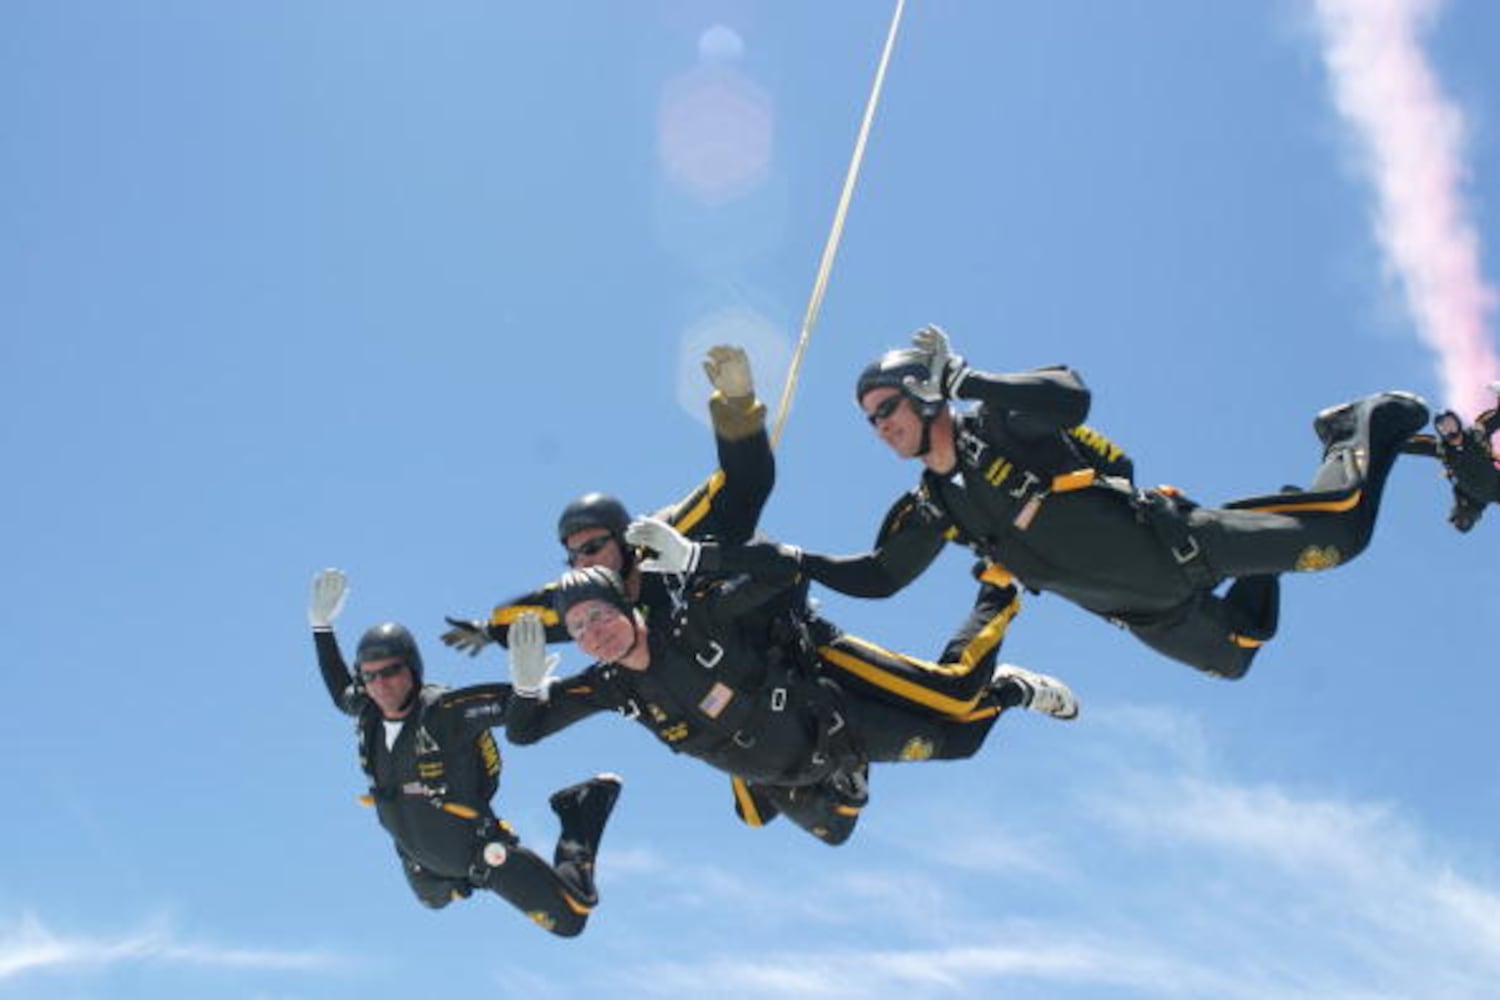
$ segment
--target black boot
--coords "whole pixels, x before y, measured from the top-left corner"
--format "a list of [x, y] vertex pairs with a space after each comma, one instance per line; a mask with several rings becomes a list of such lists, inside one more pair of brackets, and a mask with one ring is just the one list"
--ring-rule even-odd
[[594, 880], [594, 861], [602, 834], [622, 787], [621, 779], [616, 775], [606, 773], [554, 793], [548, 801], [561, 822], [561, 830], [554, 855], [554, 866], [562, 877], [576, 888], [580, 902], [591, 907], [597, 903], [597, 892]]

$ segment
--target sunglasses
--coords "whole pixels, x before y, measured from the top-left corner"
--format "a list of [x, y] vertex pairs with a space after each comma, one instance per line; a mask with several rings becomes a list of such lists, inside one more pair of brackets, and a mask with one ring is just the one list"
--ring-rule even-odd
[[397, 662], [382, 668], [368, 671], [361, 669], [360, 674], [362, 681], [367, 685], [377, 680], [393, 678], [406, 669], [407, 665], [403, 662]]
[[590, 539], [576, 547], [567, 547], [567, 551], [570, 561], [580, 557], [596, 555], [612, 540], [612, 536], [606, 534]]
[[866, 419], [872, 427], [893, 414], [903, 401], [903, 397], [899, 393], [889, 397], [882, 402], [872, 411], [866, 414]]

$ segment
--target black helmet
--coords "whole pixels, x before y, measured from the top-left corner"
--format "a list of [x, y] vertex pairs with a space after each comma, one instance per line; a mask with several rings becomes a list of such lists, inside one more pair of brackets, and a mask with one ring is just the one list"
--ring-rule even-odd
[[414, 688], [422, 685], [423, 667], [420, 653], [410, 632], [400, 624], [389, 622], [371, 628], [364, 633], [358, 645], [356, 653], [356, 669], [360, 664], [385, 659], [400, 658], [413, 674]]
[[626, 597], [623, 584], [619, 575], [609, 567], [596, 565], [572, 570], [564, 574], [555, 584], [552, 595], [553, 606], [561, 619], [571, 607], [588, 600], [603, 600], [627, 615], [632, 614], [632, 608]]
[[921, 420], [923, 432], [917, 455], [926, 454], [930, 447], [930, 430], [932, 422], [945, 405], [942, 400], [926, 400], [917, 395], [912, 388], [912, 382], [927, 382], [931, 377], [930, 359], [927, 353], [915, 348], [897, 348], [889, 351], [865, 367], [856, 382], [856, 403], [861, 405], [865, 395], [876, 388], [889, 387], [898, 390], [909, 401]]
[[915, 348], [899, 348], [887, 352], [870, 364], [861, 372], [856, 385], [856, 402], [860, 403], [868, 392], [879, 387], [889, 387], [897, 389], [916, 400], [907, 381], [927, 381], [931, 376], [928, 354]]
[[628, 574], [634, 565], [635, 555], [634, 548], [626, 543], [624, 533], [631, 521], [631, 516], [621, 501], [612, 495], [596, 492], [583, 495], [567, 505], [559, 519], [558, 526], [558, 539], [565, 544], [568, 537], [576, 532], [591, 528], [602, 528], [615, 540], [622, 554], [622, 572]]
[[603, 528], [622, 540], [624, 532], [631, 520], [629, 513], [619, 499], [610, 495], [596, 492], [586, 494], [569, 503], [560, 516], [558, 524], [558, 536], [560, 541], [564, 541], [572, 534], [588, 528]]

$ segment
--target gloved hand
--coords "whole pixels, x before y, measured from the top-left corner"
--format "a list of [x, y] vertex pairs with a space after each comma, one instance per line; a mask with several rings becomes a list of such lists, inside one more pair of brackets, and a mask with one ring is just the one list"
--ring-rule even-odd
[[539, 615], [533, 612], [526, 612], [519, 615], [509, 628], [508, 638], [510, 673], [514, 693], [519, 696], [535, 698], [539, 696], [546, 681], [561, 659], [556, 653], [547, 654], [545, 642], [545, 628]]
[[1490, 382], [1487, 387], [1490, 392], [1500, 397], [1500, 380], [1495, 380], [1497, 381]]
[[1463, 503], [1456, 503], [1449, 514], [1449, 521], [1459, 532], [1466, 533], [1472, 529], [1480, 518], [1483, 508], [1473, 506]]
[[493, 642], [482, 622], [445, 617], [445, 621], [452, 627], [441, 635], [441, 639], [446, 645], [472, 657], [477, 655], [487, 645]]
[[688, 574], [695, 570], [701, 554], [701, 544], [691, 541], [664, 521], [650, 517], [641, 517], [632, 522], [625, 531], [626, 541], [634, 545], [642, 546], [655, 552], [657, 556], [640, 561], [639, 567], [643, 572]]
[[927, 354], [930, 377], [925, 383], [910, 379], [909, 384], [912, 391], [925, 401], [930, 402], [953, 398], [958, 386], [970, 370], [961, 356], [952, 353], [948, 335], [937, 325], [928, 325], [913, 335], [913, 344], [918, 350]]
[[328, 568], [316, 574], [312, 586], [312, 592], [308, 610], [308, 622], [315, 629], [331, 628], [333, 622], [341, 612], [347, 596], [347, 579], [344, 573], [338, 569]]
[[726, 398], [754, 396], [754, 389], [748, 357], [742, 348], [730, 345], [718, 345], [709, 349], [703, 367], [713, 387]]

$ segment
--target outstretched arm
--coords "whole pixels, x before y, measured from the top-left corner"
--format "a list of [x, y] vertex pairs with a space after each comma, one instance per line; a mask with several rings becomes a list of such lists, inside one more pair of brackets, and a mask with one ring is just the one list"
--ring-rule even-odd
[[923, 500], [919, 489], [902, 496], [889, 510], [878, 533], [875, 547], [867, 553], [834, 557], [804, 551], [801, 561], [802, 570], [811, 579], [838, 592], [857, 597], [882, 598], [894, 594], [910, 583], [934, 561], [948, 539], [950, 526], [945, 518]]
[[522, 595], [494, 606], [487, 620], [469, 620], [452, 617], [444, 618], [450, 628], [441, 635], [442, 641], [450, 647], [474, 656], [492, 642], [507, 646], [510, 626], [523, 614], [530, 613], [538, 615], [546, 629], [546, 642], [551, 643], [567, 642], [571, 639], [552, 606], [551, 593], [552, 584]]
[[320, 671], [331, 700], [339, 710], [352, 715], [357, 714], [362, 706], [364, 695], [343, 658], [333, 631], [333, 622], [341, 612], [347, 595], [347, 577], [338, 569], [326, 569], [315, 575], [308, 610], [308, 619], [312, 629]]
[[1415, 434], [1403, 441], [1398, 449], [1401, 453], [1425, 456], [1434, 458], [1438, 458], [1437, 438], [1432, 434]]
[[514, 695], [507, 708], [506, 721], [506, 736], [510, 742], [519, 745], [531, 744], [601, 711], [621, 708], [611, 696], [603, 677], [603, 668], [596, 665], [570, 677], [556, 681], [540, 696]]

